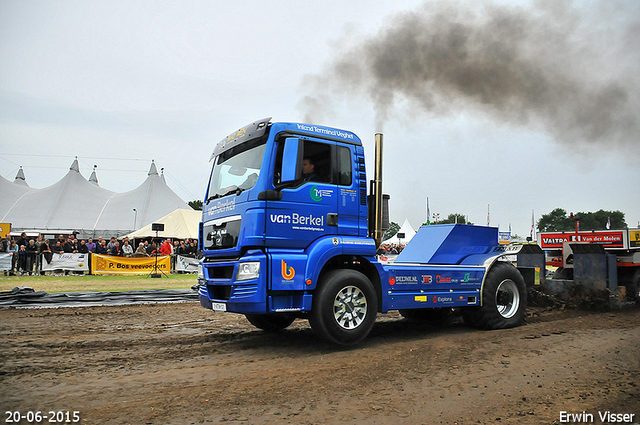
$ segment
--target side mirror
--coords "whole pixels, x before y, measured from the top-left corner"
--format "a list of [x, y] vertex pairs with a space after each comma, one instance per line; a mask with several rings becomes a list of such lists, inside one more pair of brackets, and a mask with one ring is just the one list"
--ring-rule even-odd
[[282, 164], [282, 172], [281, 183], [289, 183], [298, 180], [302, 178], [302, 171], [301, 169], [303, 152], [301, 148], [302, 146], [299, 139], [291, 137], [285, 139], [284, 146]]

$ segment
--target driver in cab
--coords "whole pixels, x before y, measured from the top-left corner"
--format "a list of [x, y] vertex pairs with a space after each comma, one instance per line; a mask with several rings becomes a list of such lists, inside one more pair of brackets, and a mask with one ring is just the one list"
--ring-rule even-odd
[[308, 157], [303, 158], [302, 167], [303, 178], [304, 182], [309, 181], [315, 182], [320, 181], [320, 177], [315, 173], [315, 165], [312, 159]]

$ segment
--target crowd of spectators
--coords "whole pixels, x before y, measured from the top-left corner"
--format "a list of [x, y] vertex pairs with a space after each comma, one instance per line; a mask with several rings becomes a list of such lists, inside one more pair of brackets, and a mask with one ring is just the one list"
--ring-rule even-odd
[[377, 255], [387, 256], [390, 255], [397, 255], [401, 253], [405, 246], [405, 244], [383, 244], [385, 243], [381, 244], [377, 251]]
[[134, 250], [134, 242], [127, 237], [118, 240], [115, 236], [107, 240], [100, 236], [96, 239], [91, 238], [79, 240], [71, 235], [66, 238], [62, 235], [52, 240], [47, 240], [41, 234], [36, 238], [30, 238], [23, 232], [17, 240], [7, 235], [5, 239], [0, 239], [0, 252], [11, 253], [11, 267], [9, 271], [5, 270], [4, 274], [14, 275], [18, 273], [31, 275], [36, 274], [44, 275], [45, 273], [42, 269], [43, 261], [50, 263], [54, 253], [92, 253], [105, 255], [129, 257], [148, 257], [156, 255], [172, 255], [172, 266], [176, 256], [180, 255], [185, 257], [200, 258], [201, 254], [198, 248], [198, 243], [197, 239], [172, 240], [168, 238], [157, 242], [154, 238], [147, 238], [139, 241], [137, 246]]

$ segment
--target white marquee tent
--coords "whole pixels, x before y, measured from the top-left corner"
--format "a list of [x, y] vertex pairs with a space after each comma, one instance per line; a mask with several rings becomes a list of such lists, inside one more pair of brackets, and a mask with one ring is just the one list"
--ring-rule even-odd
[[[159, 219], [153, 221], [156, 223], [160, 223], [164, 225], [164, 231], [157, 231], [158, 238], [171, 238], [184, 239], [186, 238], [197, 239], [199, 235], [199, 223], [202, 217], [202, 211], [187, 209], [176, 209], [176, 210]], [[152, 230], [152, 225], [148, 224], [142, 228], [126, 235], [131, 239], [137, 239], [157, 236], [156, 232]]]
[[[406, 244], [412, 239], [416, 232], [409, 223], [406, 218], [399, 231], [392, 237], [388, 239], [383, 241], [383, 243], [388, 244]], [[404, 238], [399, 239], [397, 234], [405, 234]]]
[[158, 175], [156, 165], [152, 162], [147, 179], [136, 189], [123, 193], [116, 193], [102, 188], [98, 185], [94, 170], [90, 181], [86, 180], [79, 171], [77, 158], [72, 164], [67, 174], [57, 183], [42, 189], [33, 189], [27, 185], [23, 174], [13, 182], [0, 177], [0, 222], [11, 223], [13, 231], [36, 231], [46, 234], [65, 234], [76, 233], [82, 238], [102, 236], [107, 237], [115, 236], [120, 237], [152, 222], [179, 208], [190, 209], [188, 205], [167, 186], [163, 176]]

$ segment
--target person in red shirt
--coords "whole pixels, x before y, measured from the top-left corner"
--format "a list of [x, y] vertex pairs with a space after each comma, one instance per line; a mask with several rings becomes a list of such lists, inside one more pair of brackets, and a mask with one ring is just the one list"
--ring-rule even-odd
[[171, 255], [172, 253], [171, 238], [170, 240], [169, 238], [164, 240], [160, 247], [160, 255]]

